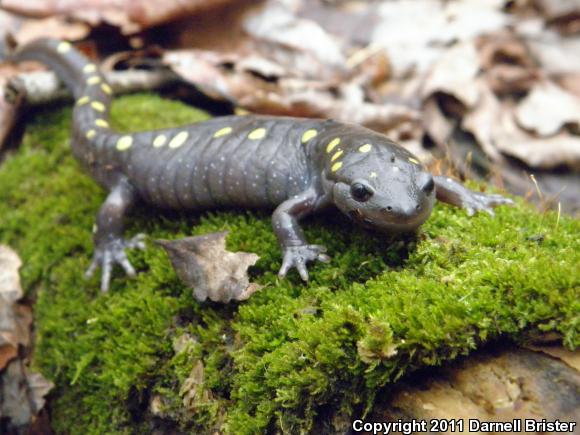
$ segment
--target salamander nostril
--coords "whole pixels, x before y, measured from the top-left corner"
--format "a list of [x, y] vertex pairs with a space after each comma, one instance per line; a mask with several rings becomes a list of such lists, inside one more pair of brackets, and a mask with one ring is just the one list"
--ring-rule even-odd
[[421, 205], [419, 204], [417, 205], [415, 206], [417, 207], [415, 207], [417, 211], [421, 209]]
[[429, 176], [428, 180], [425, 182], [421, 188], [421, 190], [427, 194], [429, 194], [434, 190], [435, 184], [434, 186], [434, 181], [432, 176]]

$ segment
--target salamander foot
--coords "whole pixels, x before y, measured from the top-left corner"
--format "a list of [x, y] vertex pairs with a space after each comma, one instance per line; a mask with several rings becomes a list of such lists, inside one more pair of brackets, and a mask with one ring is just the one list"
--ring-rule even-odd
[[290, 246], [284, 248], [284, 253], [283, 262], [278, 275], [281, 277], [285, 277], [290, 268], [295, 267], [303, 280], [308, 282], [308, 272], [306, 266], [306, 262], [317, 260], [326, 263], [330, 261], [330, 257], [325, 254], [326, 248], [320, 245], [303, 245], [299, 246]]
[[141, 249], [145, 249], [145, 234], [139, 234], [129, 240], [125, 240], [121, 238], [113, 239], [96, 246], [95, 252], [91, 264], [85, 274], [85, 278], [90, 278], [94, 273], [98, 267], [102, 267], [101, 292], [108, 292], [112, 269], [115, 264], [119, 264], [125, 271], [128, 276], [133, 277], [137, 274], [134, 268], [129, 261], [124, 249], [131, 249], [136, 248]]
[[510, 199], [498, 194], [488, 194], [477, 192], [469, 191], [470, 194], [463, 197], [462, 200], [462, 207], [466, 210], [468, 215], [470, 216], [474, 215], [476, 211], [484, 211], [493, 216], [494, 216], [493, 208], [500, 205], [512, 205], [515, 203]]

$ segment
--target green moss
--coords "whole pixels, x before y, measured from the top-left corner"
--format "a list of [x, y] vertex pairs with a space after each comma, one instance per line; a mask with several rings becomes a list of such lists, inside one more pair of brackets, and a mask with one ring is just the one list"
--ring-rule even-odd
[[[38, 298], [35, 307], [37, 342], [34, 365], [57, 384], [51, 404], [54, 427], [60, 433], [129, 433], [150, 429], [147, 408], [152, 397], [159, 398], [156, 424], [199, 433], [220, 427], [230, 433], [250, 434], [278, 428], [288, 433], [309, 432], [316, 417], [331, 410], [347, 414], [354, 408], [369, 407], [377, 390], [417, 368], [441, 364], [501, 336], [520, 341], [533, 332], [558, 332], [566, 346], [575, 349], [579, 345], [580, 221], [551, 214], [539, 214], [520, 201], [516, 207], [498, 209], [496, 218], [481, 214], [469, 219], [464, 212], [440, 204], [415, 240], [388, 239], [353, 227], [344, 217], [333, 214], [308, 220], [304, 225], [310, 242], [327, 245], [333, 258], [329, 265], [312, 265], [310, 283], [304, 286], [294, 274], [286, 281], [275, 277], [281, 257], [266, 213], [244, 211], [206, 212], [193, 215], [161, 213], [141, 208], [129, 223], [128, 234], [143, 232], [158, 238], [173, 238], [229, 229], [229, 249], [255, 252], [262, 256], [252, 273], [266, 288], [240, 305], [197, 304], [177, 279], [163, 251], [153, 246], [129, 256], [142, 273], [132, 281], [117, 272], [110, 293], [103, 295], [98, 292], [98, 277], [85, 282], [81, 275], [92, 257], [91, 227], [104, 192], [79, 169], [68, 148], [70, 108], [51, 109], [33, 115], [22, 148], [0, 166], [0, 241], [14, 246], [24, 259], [23, 279], [30, 296]], [[114, 104], [112, 117], [116, 126], [126, 131], [188, 123], [207, 117], [199, 111], [148, 95], [120, 98]], [[187, 390], [188, 379], [200, 361], [203, 365], [203, 385]]]

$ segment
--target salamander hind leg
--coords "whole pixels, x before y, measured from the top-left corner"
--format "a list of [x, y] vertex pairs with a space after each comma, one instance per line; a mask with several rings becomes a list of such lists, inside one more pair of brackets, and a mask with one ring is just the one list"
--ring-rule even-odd
[[118, 263], [125, 271], [128, 276], [135, 276], [135, 270], [128, 259], [125, 250], [133, 248], [145, 249], [144, 236], [141, 234], [129, 240], [125, 240], [123, 236], [124, 222], [126, 215], [132, 207], [136, 199], [136, 194], [133, 188], [126, 180], [122, 180], [112, 189], [98, 212], [94, 237], [95, 250], [92, 262], [85, 275], [89, 279], [100, 266], [102, 270], [101, 287], [102, 292], [108, 292], [113, 266]]
[[514, 201], [499, 194], [488, 194], [472, 191], [468, 189], [460, 183], [450, 178], [441, 176], [435, 176], [434, 179], [436, 187], [436, 195], [438, 200], [466, 209], [468, 215], [471, 216], [478, 211], [484, 211], [492, 216], [494, 215], [493, 208], [500, 205], [512, 205]]

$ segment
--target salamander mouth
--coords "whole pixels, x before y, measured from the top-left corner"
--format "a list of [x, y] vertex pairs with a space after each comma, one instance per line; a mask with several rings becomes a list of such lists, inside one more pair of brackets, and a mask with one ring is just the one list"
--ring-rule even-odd
[[366, 217], [365, 217], [359, 209], [353, 209], [348, 212], [348, 216], [353, 220], [363, 225], [364, 226], [371, 226], [375, 223], [370, 219]]

